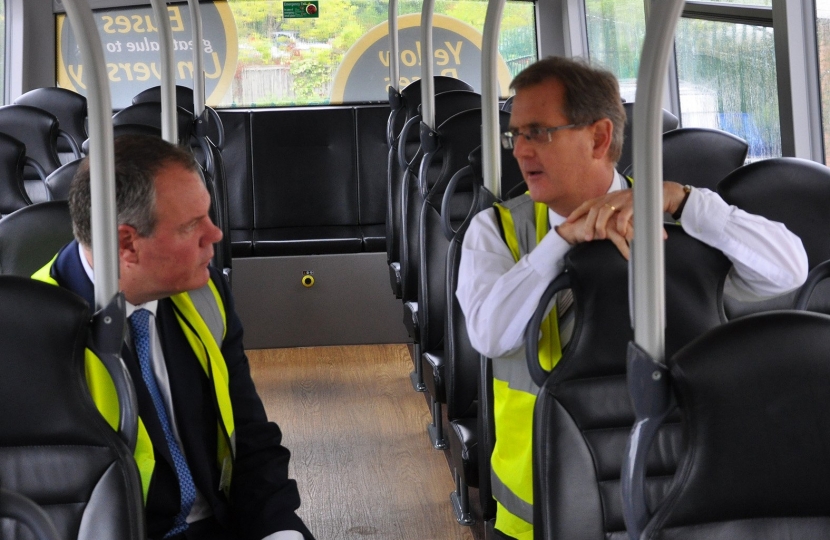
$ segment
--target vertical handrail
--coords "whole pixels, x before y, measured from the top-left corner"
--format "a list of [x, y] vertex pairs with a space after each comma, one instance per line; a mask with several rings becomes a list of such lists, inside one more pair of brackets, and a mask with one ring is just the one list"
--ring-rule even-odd
[[116, 211], [114, 151], [111, 96], [102, 42], [91, 10], [86, 0], [64, 0], [64, 5], [78, 43], [82, 61], [88, 77], [89, 158], [91, 201], [91, 226], [93, 261], [95, 272], [94, 294], [96, 310], [102, 309], [110, 303], [119, 290], [119, 261]]
[[188, 0], [188, 4], [192, 28], [193, 50], [193, 89], [194, 111], [194, 118], [200, 119], [205, 109], [205, 89], [203, 53], [203, 29], [201, 13], [198, 0]]
[[662, 115], [662, 98], [676, 26], [683, 8], [684, 0], [662, 0], [650, 4], [647, 27], [641, 56], [633, 116], [633, 168], [639, 173], [634, 188], [634, 213], [637, 217], [631, 256], [633, 287], [634, 343], [629, 344], [627, 382], [636, 418], [628, 440], [621, 473], [621, 485], [624, 519], [630, 540], [638, 540], [648, 522], [649, 516], [645, 490], [645, 464], [648, 451], [659, 427], [669, 410], [671, 401], [665, 359], [665, 274], [663, 240]]
[[397, 93], [400, 91], [399, 84], [400, 84], [399, 51], [398, 15], [398, 0], [389, 0], [388, 15], [388, 27], [390, 46], [389, 66], [390, 70], [390, 89]]
[[662, 0], [651, 5], [638, 76], [633, 118], [633, 166], [639, 177], [634, 186], [634, 214], [638, 216], [632, 249], [632, 261], [634, 272], [634, 341], [657, 362], [664, 362], [665, 286], [663, 245], [662, 134], [662, 105], [664, 82], [667, 76], [669, 56], [672, 50], [675, 29], [684, 4], [683, 0]]
[[487, 9], [482, 38], [482, 63], [481, 67], [482, 79], [482, 169], [484, 186], [498, 198], [501, 198], [501, 153], [499, 147], [499, 117], [497, 63], [498, 55], [498, 39], [505, 0], [489, 0]]
[[151, 0], [152, 7], [156, 20], [159, 37], [161, 72], [161, 92], [162, 136], [164, 140], [173, 144], [177, 144], [178, 136], [175, 87], [176, 85], [173, 40], [166, 0]]
[[422, 8], [421, 21], [421, 113], [422, 123], [431, 130], [436, 129], [435, 122], [434, 99], [435, 93], [433, 56], [433, 20], [435, 0], [424, 0]]

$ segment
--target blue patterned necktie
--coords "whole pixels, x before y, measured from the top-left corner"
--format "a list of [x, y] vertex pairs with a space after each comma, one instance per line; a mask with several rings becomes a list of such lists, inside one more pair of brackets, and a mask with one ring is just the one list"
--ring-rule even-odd
[[185, 458], [173, 434], [169, 417], [152, 368], [149, 327], [150, 311], [143, 309], [138, 309], [129, 317], [136, 351], [143, 380], [150, 394], [163, 430], [174, 464], [179, 483], [181, 496], [181, 510], [175, 519], [173, 528], [164, 536], [166, 538], [185, 531], [188, 527], [186, 520], [194, 503], [196, 494], [195, 485]]

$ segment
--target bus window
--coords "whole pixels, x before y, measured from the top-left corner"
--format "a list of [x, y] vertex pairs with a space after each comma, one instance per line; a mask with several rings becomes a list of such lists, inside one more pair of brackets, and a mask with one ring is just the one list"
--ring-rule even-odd
[[[822, 120], [824, 136], [824, 146], [826, 150], [830, 148], [830, 69], [827, 68], [830, 66], [830, 0], [816, 0], [816, 27], [818, 43], [819, 65], [822, 116]], [[825, 157], [825, 164], [830, 164], [830, 158]]]
[[586, 0], [586, 17], [589, 49], [591, 59], [602, 65], [615, 74], [619, 82], [621, 95], [626, 101], [634, 101], [641, 49], [645, 33], [645, 16], [643, 0]]
[[679, 23], [675, 40], [680, 94], [681, 122], [684, 127], [704, 127], [724, 130], [739, 136], [749, 143], [748, 161], [782, 156], [773, 29], [771, 27], [683, 18]]

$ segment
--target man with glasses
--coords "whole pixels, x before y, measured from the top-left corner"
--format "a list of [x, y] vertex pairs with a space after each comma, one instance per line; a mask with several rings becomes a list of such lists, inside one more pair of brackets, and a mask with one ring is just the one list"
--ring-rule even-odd
[[[583, 61], [551, 57], [533, 64], [516, 77], [510, 87], [515, 90], [509, 130], [501, 136], [504, 147], [513, 149], [529, 192], [476, 215], [464, 237], [457, 297], [465, 315], [471, 343], [480, 353], [493, 359], [496, 441], [491, 460], [492, 491], [497, 502], [496, 531], [500, 537], [527, 540], [533, 539], [532, 434], [533, 408], [539, 388], [528, 381], [523, 339], [524, 330], [548, 284], [561, 272], [565, 255], [575, 243], [609, 238], [627, 259], [633, 232], [633, 203], [628, 181], [614, 169], [622, 148], [625, 117], [615, 76]], [[734, 263], [726, 286], [730, 294], [745, 300], [780, 295], [803, 284], [807, 273], [807, 257], [800, 240], [782, 225], [728, 206], [715, 192], [664, 182], [664, 208], [692, 236], [722, 251]], [[558, 335], [542, 336], [549, 342], [540, 344], [540, 365], [547, 370], [554, 368], [568, 339], [568, 301], [563, 294], [557, 301]]]

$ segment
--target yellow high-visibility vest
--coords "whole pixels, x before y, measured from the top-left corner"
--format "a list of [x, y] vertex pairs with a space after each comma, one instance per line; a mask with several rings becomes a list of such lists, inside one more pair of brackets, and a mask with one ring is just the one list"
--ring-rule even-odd
[[[491, 479], [493, 495], [497, 502], [496, 529], [518, 540], [533, 540], [532, 430], [533, 412], [539, 389], [533, 381], [527, 368], [524, 346], [511, 354], [493, 360], [493, 378], [495, 437], [496, 441], [491, 459]], [[536, 203], [526, 194], [495, 206], [503, 237], [515, 261], [531, 252], [549, 231], [548, 206], [542, 203]], [[561, 358], [561, 348], [556, 307], [554, 307], [542, 324], [539, 346], [539, 363], [546, 370], [552, 370]]]

